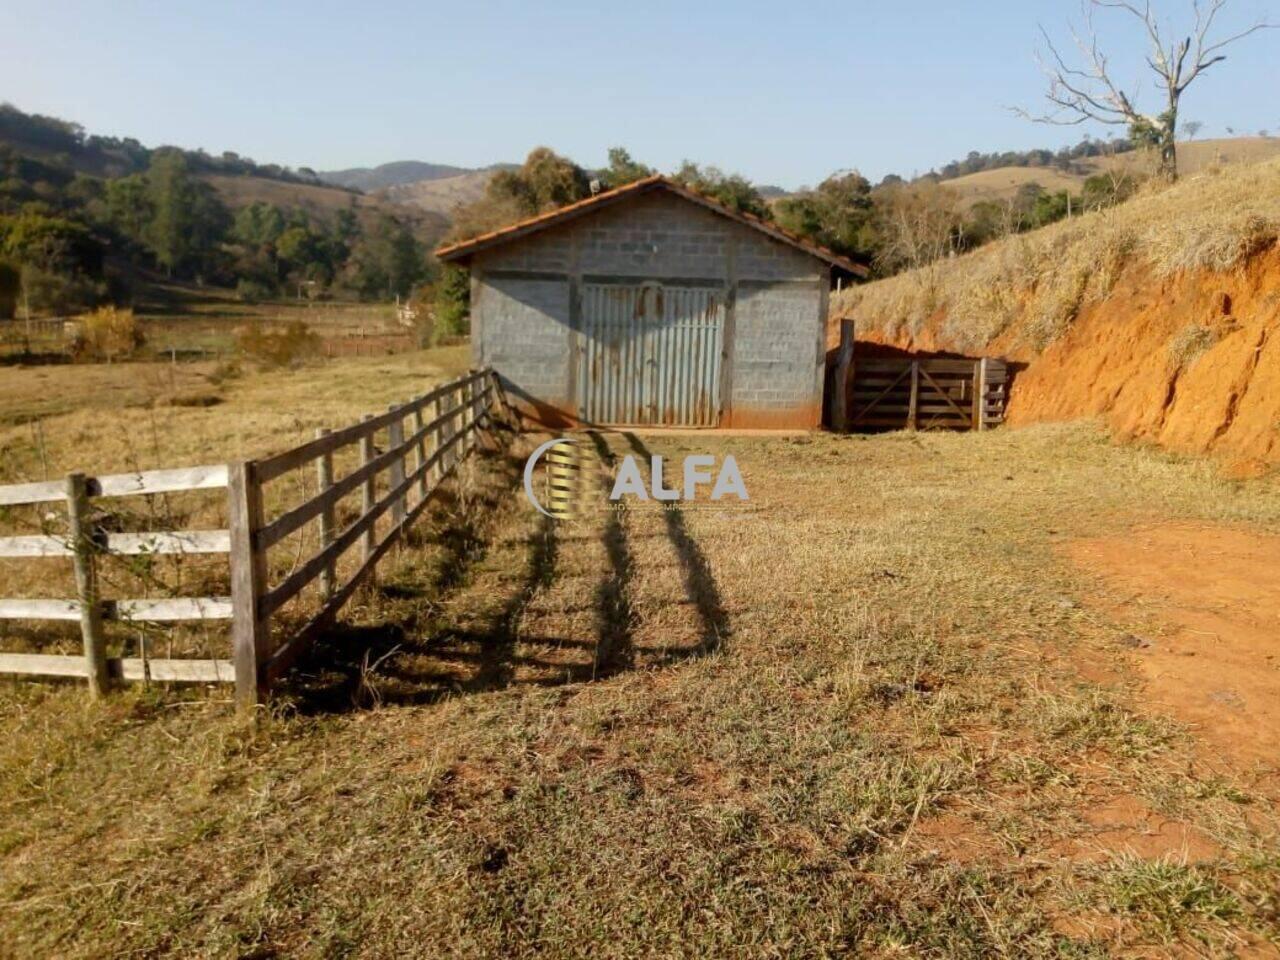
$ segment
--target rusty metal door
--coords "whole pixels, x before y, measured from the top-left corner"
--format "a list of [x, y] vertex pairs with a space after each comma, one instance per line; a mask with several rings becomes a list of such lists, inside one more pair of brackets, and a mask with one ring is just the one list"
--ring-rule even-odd
[[583, 285], [580, 364], [578, 372], [579, 413], [583, 421], [596, 424], [714, 426], [719, 422], [724, 317], [723, 292], [714, 288], [666, 286], [653, 282], [638, 285], [588, 284]]

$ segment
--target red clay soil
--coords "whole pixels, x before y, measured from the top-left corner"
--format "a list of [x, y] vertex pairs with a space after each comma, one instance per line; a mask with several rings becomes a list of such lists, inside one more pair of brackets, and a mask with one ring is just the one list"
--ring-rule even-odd
[[1075, 541], [1067, 552], [1081, 568], [1101, 577], [1103, 591], [1093, 601], [1128, 629], [1141, 629], [1136, 622], [1151, 623], [1151, 633], [1130, 634], [1123, 645], [1143, 681], [1141, 700], [1151, 708], [1186, 723], [1210, 749], [1202, 753], [1210, 764], [1274, 785], [1280, 772], [1280, 588], [1280, 537], [1227, 526], [1187, 523], [1167, 523], [1112, 537]]
[[[1214, 452], [1236, 462], [1240, 470], [1249, 473], [1280, 462], [1280, 251], [1272, 250], [1240, 271], [1216, 276], [1184, 276], [1162, 282], [1131, 270], [1106, 301], [1086, 307], [1063, 339], [1052, 345], [1020, 375], [1011, 395], [1007, 421], [1012, 425], [1101, 414], [1123, 436], [1153, 440], [1172, 450], [1197, 453]], [[1217, 341], [1190, 362], [1180, 367], [1169, 355], [1169, 342], [1194, 323], [1205, 327]]]
[[[1280, 248], [1271, 248], [1238, 270], [1220, 274], [1190, 274], [1161, 281], [1144, 268], [1129, 268], [1107, 300], [1085, 306], [1067, 334], [1038, 356], [1001, 338], [984, 352], [1029, 362], [1012, 387], [1007, 416], [1010, 425], [1101, 416], [1123, 437], [1151, 440], [1178, 452], [1217, 454], [1241, 475], [1257, 475], [1280, 462]], [[1206, 328], [1214, 342], [1202, 353], [1181, 365], [1170, 356], [1169, 343], [1195, 324]], [[946, 314], [939, 312], [918, 336], [887, 341], [890, 345], [918, 351], [954, 350], [939, 334]], [[871, 341], [887, 342], [873, 331], [865, 331]]]

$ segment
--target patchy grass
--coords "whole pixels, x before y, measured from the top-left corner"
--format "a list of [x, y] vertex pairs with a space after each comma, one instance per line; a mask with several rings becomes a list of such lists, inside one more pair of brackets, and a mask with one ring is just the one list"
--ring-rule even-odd
[[[766, 438], [604, 435], [591, 445], [601, 471], [622, 454], [735, 453], [752, 496], [749, 504], [702, 502], [678, 512], [645, 506], [548, 523], [515, 494], [524, 446], [487, 454], [460, 479], [282, 698], [255, 726], [235, 716], [218, 692], [182, 695], [129, 690], [95, 707], [74, 686], [11, 685], [0, 693], [0, 933], [16, 955], [406, 955], [477, 956], [863, 955], [887, 957], [1100, 956], [1178, 942], [1215, 955], [1280, 935], [1275, 913], [1277, 815], [1259, 782], [1204, 772], [1195, 736], [1146, 709], [1115, 639], [1125, 627], [1081, 601], [1089, 582], [1062, 558], [1059, 543], [1163, 517], [1226, 521], [1280, 531], [1280, 490], [1274, 482], [1228, 483], [1205, 464], [1109, 443], [1092, 425], [958, 435]], [[1076, 861], [1057, 852], [1089, 832], [1081, 813], [1110, 795], [1133, 795], [1211, 837], [1223, 852], [1209, 861]], [[930, 826], [940, 817], [980, 842], [953, 858]], [[1102, 662], [1117, 679], [1091, 683], [1081, 666]]]

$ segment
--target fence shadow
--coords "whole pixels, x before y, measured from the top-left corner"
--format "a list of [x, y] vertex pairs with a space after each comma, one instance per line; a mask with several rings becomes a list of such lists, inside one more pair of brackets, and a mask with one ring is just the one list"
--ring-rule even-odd
[[[634, 567], [626, 511], [606, 509], [598, 535], [609, 564], [591, 599], [596, 621], [595, 640], [527, 635], [520, 628], [531, 603], [560, 577], [563, 540], [560, 522], [544, 514], [524, 540], [525, 561], [515, 582], [503, 589], [507, 598], [475, 627], [448, 624], [450, 601], [470, 584], [472, 571], [490, 554], [502, 535], [501, 524], [484, 522], [506, 498], [517, 495], [524, 461], [503, 450], [481, 458], [497, 479], [463, 500], [455, 490], [442, 495], [428, 522], [409, 542], [410, 547], [429, 541], [444, 551], [430, 576], [401, 578], [375, 588], [393, 611], [385, 623], [333, 625], [293, 675], [290, 687], [293, 703], [303, 713], [346, 712], [378, 705], [425, 705], [447, 697], [502, 689], [517, 684], [551, 686], [595, 680], [633, 668], [637, 659], [631, 586]], [[731, 634], [730, 619], [708, 561], [679, 510], [664, 510], [665, 536], [674, 547], [683, 576], [685, 593], [699, 620], [696, 646], [666, 651], [658, 663], [669, 663], [717, 651]], [[538, 647], [576, 649], [592, 654], [586, 661], [559, 664], [528, 653]], [[587, 434], [602, 467], [610, 473], [617, 458], [604, 437], [593, 431]], [[651, 452], [635, 434], [623, 434], [632, 451], [647, 459]], [[531, 668], [529, 677], [517, 675], [522, 667]]]
[[[667, 659], [674, 660], [709, 654], [717, 650], [731, 634], [730, 619], [709, 564], [701, 548], [688, 530], [683, 512], [678, 509], [663, 509], [667, 535], [676, 552], [683, 569], [686, 592], [701, 621], [701, 636], [699, 644], [690, 650], [669, 652]], [[636, 434], [628, 431], [623, 434], [632, 450], [639, 456], [649, 459], [653, 454]]]

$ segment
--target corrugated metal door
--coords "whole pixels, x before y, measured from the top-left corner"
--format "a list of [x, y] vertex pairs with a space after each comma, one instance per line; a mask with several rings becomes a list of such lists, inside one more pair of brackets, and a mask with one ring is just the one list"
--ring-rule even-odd
[[578, 380], [580, 415], [584, 421], [599, 424], [713, 426], [719, 422], [721, 357], [723, 346], [723, 292], [711, 288], [666, 286], [648, 282], [641, 285], [585, 284], [583, 289], [580, 362]]

